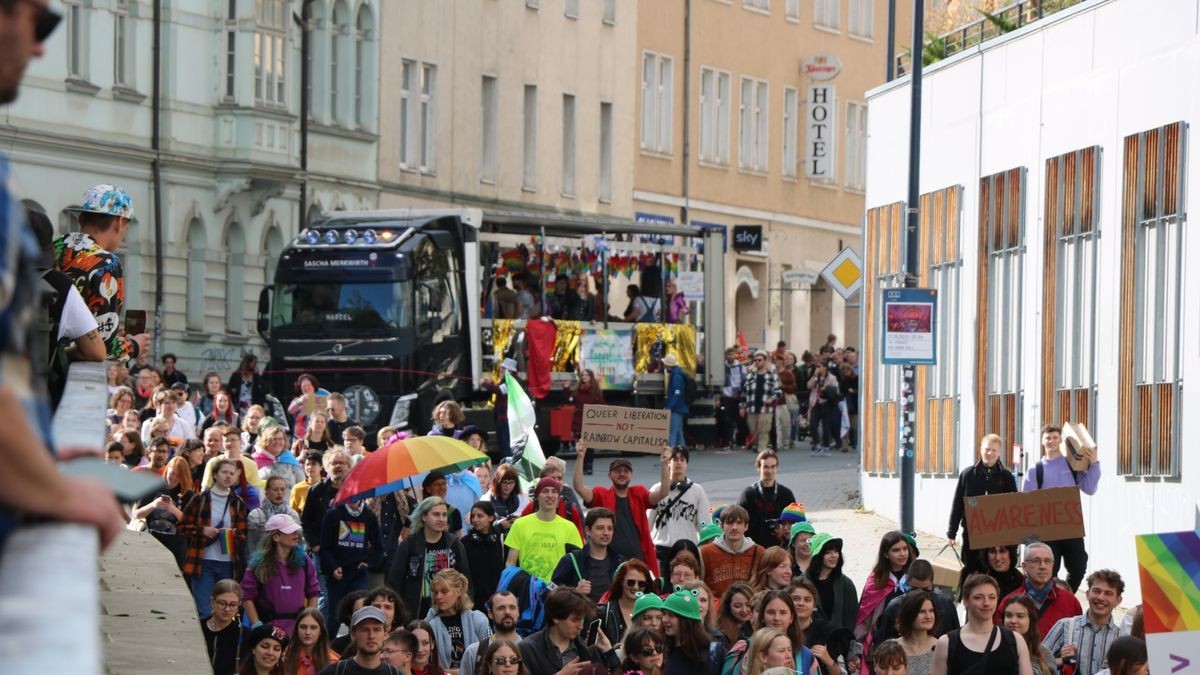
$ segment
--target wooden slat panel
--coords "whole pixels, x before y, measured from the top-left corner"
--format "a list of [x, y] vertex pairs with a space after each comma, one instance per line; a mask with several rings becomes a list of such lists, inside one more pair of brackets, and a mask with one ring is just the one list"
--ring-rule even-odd
[[1057, 239], [1060, 228], [1058, 223], [1063, 211], [1057, 188], [1062, 162], [1062, 156], [1048, 159], [1046, 163], [1046, 179], [1043, 248], [1043, 281], [1042, 314], [1043, 322], [1041, 334], [1043, 357], [1041, 361], [1042, 399], [1045, 403], [1042, 407], [1042, 425], [1053, 424], [1057, 417], [1055, 407], [1054, 383], [1056, 341], [1057, 289]]
[[959, 247], [960, 227], [959, 223], [961, 186], [955, 186], [947, 190], [947, 201], [946, 208], [949, 215], [948, 221], [951, 225], [947, 228], [946, 243], [947, 260], [957, 260], [960, 256]]
[[1005, 224], [1007, 228], [1006, 249], [1017, 245], [1021, 240], [1021, 223], [1023, 203], [1023, 198], [1021, 186], [1021, 172], [1019, 168], [1008, 171], [1008, 180], [1010, 184], [1007, 193], [1008, 200]]
[[987, 337], [989, 327], [988, 322], [988, 294], [989, 238], [988, 219], [989, 208], [993, 205], [994, 177], [985, 177], [980, 180], [980, 189], [978, 227], [976, 302], [976, 330], [974, 387], [975, 431], [974, 438], [979, 439], [988, 432], [985, 422], [986, 391]]
[[959, 416], [960, 403], [958, 397], [942, 399], [942, 404], [945, 410], [944, 416], [948, 421], [943, 430], [941, 455], [945, 471], [952, 474], [957, 468], [956, 460], [958, 443], [957, 436], [957, 421]]
[[879, 265], [879, 221], [882, 208], [868, 209], [866, 217], [865, 268], [866, 277], [862, 293], [865, 310], [863, 326], [864, 338], [862, 349], [864, 366], [861, 370], [861, 391], [862, 395], [860, 417], [863, 437], [860, 441], [863, 469], [869, 472], [877, 470], [875, 433], [878, 427], [875, 406], [878, 355], [876, 350], [875, 321], [876, 306], [875, 299], [877, 287], [876, 278]]
[[[1127, 474], [1133, 471], [1135, 441], [1134, 436], [1134, 421], [1132, 413], [1134, 400], [1133, 358], [1134, 330], [1133, 322], [1134, 310], [1135, 282], [1133, 274], [1121, 275], [1120, 307], [1118, 365], [1119, 378], [1118, 397], [1118, 408], [1127, 412], [1118, 416], [1118, 473]], [[1125, 137], [1124, 154], [1124, 169], [1121, 244], [1121, 270], [1132, 270], [1136, 255], [1136, 225], [1139, 214], [1137, 201], [1138, 181], [1136, 165], [1139, 154], [1139, 140], [1137, 134]]]
[[883, 447], [886, 454], [885, 461], [885, 465], [887, 473], [895, 473], [897, 470], [896, 462], [897, 464], [896, 450], [898, 431], [897, 404], [894, 402], [888, 402], [884, 404], [886, 422], [884, 428], [884, 440]]
[[1183, 123], [1175, 123], [1162, 128], [1165, 135], [1165, 169], [1162, 178], [1165, 183], [1163, 187], [1163, 213], [1167, 215], [1174, 215], [1181, 213], [1181, 184], [1179, 175], [1183, 168], [1179, 160], [1183, 133]]

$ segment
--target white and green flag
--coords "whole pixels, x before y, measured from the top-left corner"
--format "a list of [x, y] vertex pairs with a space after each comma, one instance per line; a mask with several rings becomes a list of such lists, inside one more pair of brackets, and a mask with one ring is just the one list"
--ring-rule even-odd
[[527, 394], [511, 373], [505, 372], [505, 385], [507, 396], [509, 435], [512, 452], [512, 464], [517, 468], [521, 483], [521, 490], [525, 491], [529, 485], [537, 480], [545, 460], [536, 431], [536, 414], [534, 406]]

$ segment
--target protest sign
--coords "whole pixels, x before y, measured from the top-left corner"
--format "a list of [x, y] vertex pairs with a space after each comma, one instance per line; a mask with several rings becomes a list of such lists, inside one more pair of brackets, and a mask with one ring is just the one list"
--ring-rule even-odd
[[1067, 487], [964, 498], [967, 526], [972, 548], [977, 549], [1018, 544], [1030, 539], [1050, 541], [1083, 537], [1085, 533], [1079, 492], [1078, 488]]
[[311, 415], [316, 412], [326, 412], [328, 401], [328, 397], [314, 394], [305, 394], [303, 398], [303, 413], [306, 415]]
[[669, 439], [670, 412], [666, 410], [597, 405], [584, 405], [580, 442], [586, 443], [589, 448], [639, 452], [659, 454]]
[[1143, 604], [1143, 617], [1152, 672], [1186, 675], [1200, 673], [1200, 530], [1142, 535], [1135, 537]]
[[623, 330], [602, 329], [586, 332], [582, 335], [580, 349], [580, 368], [593, 370], [605, 390], [626, 390], [632, 387], [634, 376], [634, 369], [632, 353], [632, 330]]

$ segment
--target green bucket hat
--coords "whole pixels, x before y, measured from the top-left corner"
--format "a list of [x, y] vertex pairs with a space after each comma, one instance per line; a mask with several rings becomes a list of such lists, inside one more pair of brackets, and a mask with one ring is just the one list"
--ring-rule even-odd
[[810, 522], [805, 521], [793, 524], [791, 528], [788, 543], [790, 549], [794, 543], [794, 539], [801, 533], [807, 533], [815, 535], [816, 533], [815, 529]]
[[703, 545], [722, 535], [723, 531], [721, 525], [716, 521], [704, 524], [701, 528], [699, 536], [699, 544]]
[[668, 596], [663, 602], [663, 610], [674, 614], [682, 618], [688, 619], [696, 621], [701, 621], [698, 597], [696, 593], [690, 590], [678, 590]]
[[908, 534], [903, 534], [903, 539], [910, 545], [913, 550], [913, 557], [914, 559], [920, 556], [920, 552], [919, 548], [915, 539], [912, 535]]
[[824, 548], [831, 544], [835, 544], [838, 549], [843, 548], [843, 540], [835, 537], [827, 533], [817, 533], [810, 539], [809, 544], [810, 549], [814, 557], [821, 554]]
[[643, 593], [638, 595], [630, 618], [635, 618], [646, 611], [652, 609], [663, 610], [664, 606], [664, 601], [657, 595], [653, 593]]

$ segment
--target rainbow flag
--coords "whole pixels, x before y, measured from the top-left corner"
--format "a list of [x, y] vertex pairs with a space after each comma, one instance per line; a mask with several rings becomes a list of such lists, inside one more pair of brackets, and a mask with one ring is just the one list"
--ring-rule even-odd
[[1200, 630], [1200, 531], [1140, 535], [1135, 537], [1143, 602], [1143, 612], [1146, 634], [1156, 633]]
[[227, 528], [219, 531], [217, 538], [220, 552], [225, 555], [233, 555], [236, 550], [236, 541], [234, 529]]

